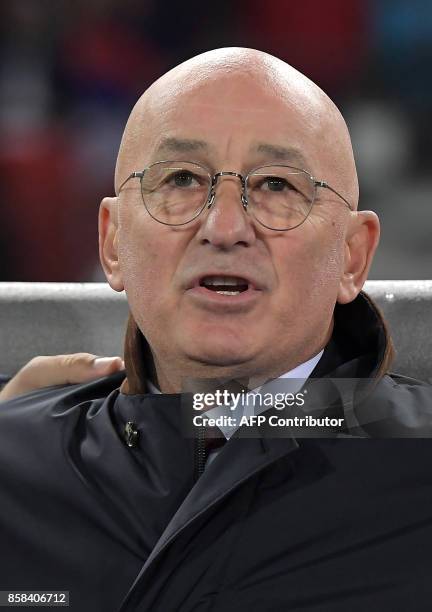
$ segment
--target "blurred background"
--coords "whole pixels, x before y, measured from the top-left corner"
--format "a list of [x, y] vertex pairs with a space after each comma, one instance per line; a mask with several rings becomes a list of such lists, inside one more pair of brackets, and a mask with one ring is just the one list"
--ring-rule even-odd
[[360, 177], [361, 207], [377, 211], [382, 221], [382, 242], [370, 277], [376, 279], [432, 279], [432, 67], [432, 3], [428, 0], [302, 0], [298, 3], [285, 0], [221, 0], [213, 6], [197, 0], [171, 3], [154, 0], [16, 0], [0, 4], [0, 281], [104, 281], [97, 257], [97, 209], [102, 196], [113, 194], [113, 171], [122, 129], [132, 106], [145, 87], [169, 68], [198, 53], [220, 46], [249, 46], [273, 53], [301, 70], [323, 87], [341, 108], [351, 130]]

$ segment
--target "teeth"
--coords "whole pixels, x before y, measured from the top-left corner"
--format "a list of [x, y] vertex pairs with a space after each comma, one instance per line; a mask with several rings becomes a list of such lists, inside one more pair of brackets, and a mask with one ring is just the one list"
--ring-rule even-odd
[[218, 291], [214, 291], [219, 294], [224, 295], [234, 296], [239, 294], [241, 292], [239, 291], [230, 291], [216, 290]]
[[247, 284], [245, 280], [240, 278], [235, 277], [217, 276], [212, 276], [210, 277], [206, 277], [203, 282], [204, 285], [232, 286], [243, 285]]

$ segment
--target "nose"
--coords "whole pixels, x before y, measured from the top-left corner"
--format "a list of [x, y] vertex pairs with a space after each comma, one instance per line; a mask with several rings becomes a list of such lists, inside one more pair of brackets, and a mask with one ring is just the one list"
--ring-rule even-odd
[[210, 244], [220, 249], [228, 249], [236, 245], [249, 246], [256, 240], [254, 225], [251, 218], [247, 212], [247, 206], [244, 197], [242, 176], [235, 173], [221, 173], [215, 176], [215, 181], [206, 210], [203, 213], [201, 225], [197, 233], [198, 240], [203, 244]]

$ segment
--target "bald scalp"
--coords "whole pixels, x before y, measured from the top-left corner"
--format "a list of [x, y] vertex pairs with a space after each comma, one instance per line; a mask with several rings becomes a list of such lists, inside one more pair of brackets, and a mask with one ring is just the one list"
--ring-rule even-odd
[[147, 89], [134, 106], [125, 127], [118, 154], [115, 173], [115, 188], [117, 193], [118, 187], [131, 171], [140, 169], [135, 165], [142, 157], [142, 152], [147, 146], [147, 127], [155, 119], [163, 122], [164, 114], [186, 96], [192, 96], [204, 86], [215, 84], [234, 98], [239, 88], [239, 78], [243, 83], [249, 79], [256, 85], [260, 85], [265, 92], [295, 110], [305, 129], [313, 132], [322, 156], [326, 160], [324, 177], [349, 200], [355, 209], [358, 203], [358, 182], [350, 135], [344, 119], [338, 108], [322, 89], [300, 72], [285, 62], [269, 54], [257, 50], [233, 47], [213, 50], [194, 57], [177, 66], [162, 76]]

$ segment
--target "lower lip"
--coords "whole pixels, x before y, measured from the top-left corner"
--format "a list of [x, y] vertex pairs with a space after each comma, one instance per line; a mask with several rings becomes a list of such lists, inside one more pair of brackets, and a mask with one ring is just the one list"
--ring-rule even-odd
[[254, 304], [258, 298], [262, 295], [262, 291], [250, 288], [245, 291], [240, 292], [235, 295], [226, 295], [208, 289], [202, 286], [195, 286], [187, 291], [187, 294], [198, 304], [208, 307], [215, 307], [227, 311], [234, 310], [238, 308], [244, 308]]

